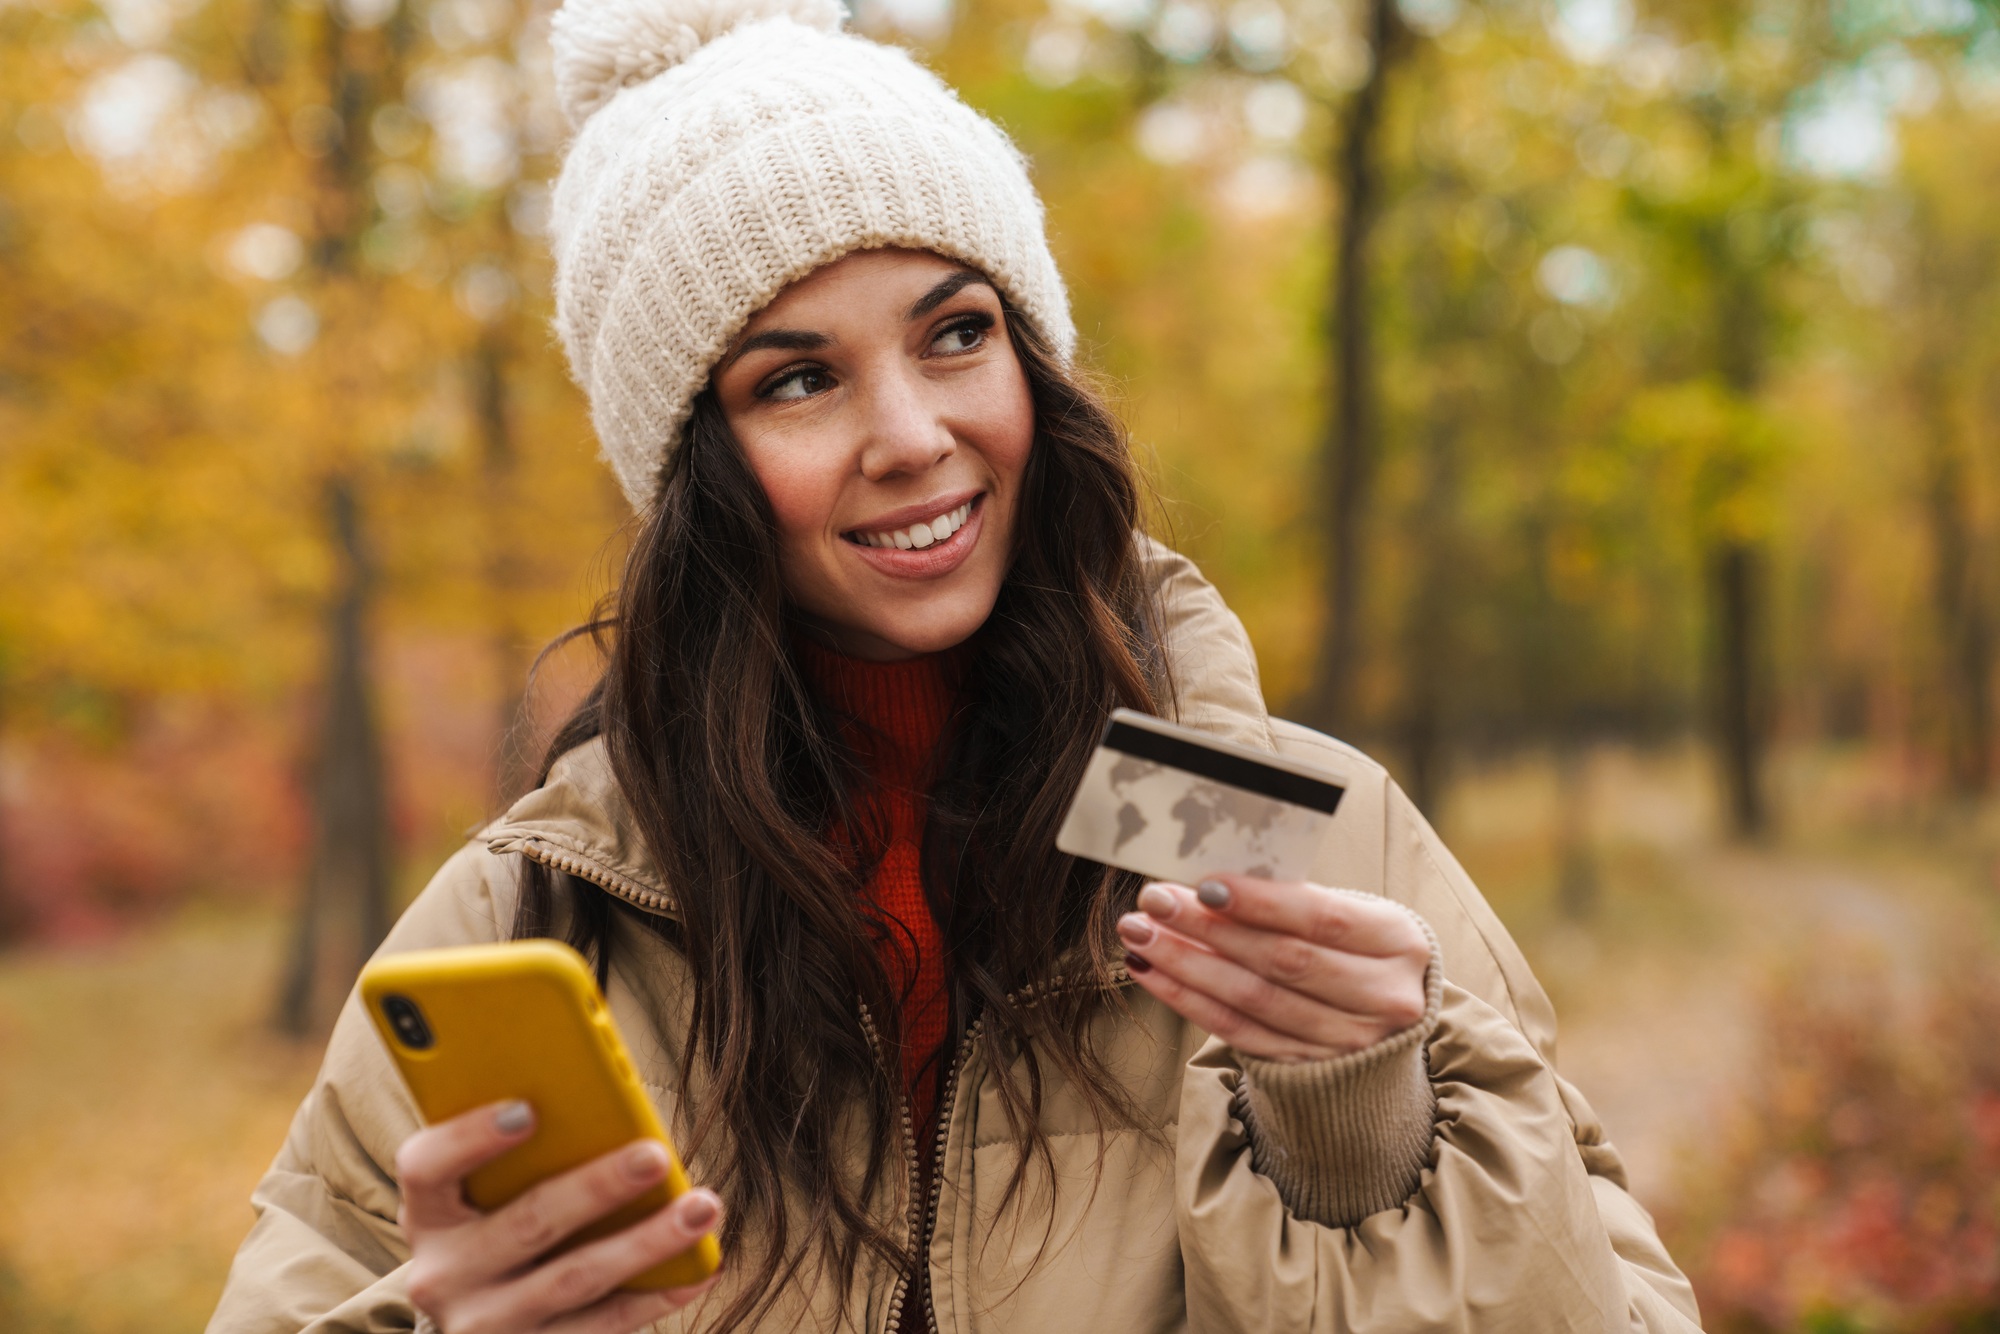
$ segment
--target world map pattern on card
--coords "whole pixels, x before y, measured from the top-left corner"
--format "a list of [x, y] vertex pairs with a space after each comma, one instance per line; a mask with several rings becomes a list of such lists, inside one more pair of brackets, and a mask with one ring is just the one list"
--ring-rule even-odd
[[1189, 773], [1173, 766], [1102, 748], [1087, 769], [1058, 842], [1060, 849], [1155, 878], [1188, 881], [1223, 870], [1293, 879], [1305, 876], [1329, 828], [1331, 816]]

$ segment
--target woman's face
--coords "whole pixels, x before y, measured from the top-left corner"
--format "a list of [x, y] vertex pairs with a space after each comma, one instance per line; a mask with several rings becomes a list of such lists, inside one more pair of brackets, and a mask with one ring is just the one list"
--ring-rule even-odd
[[784, 587], [799, 610], [847, 655], [883, 661], [946, 649], [967, 639], [990, 614], [1011, 558], [1020, 487], [1033, 436], [1032, 399], [995, 290], [976, 271], [928, 253], [883, 249], [852, 254], [792, 284], [754, 317], [712, 375], [722, 411], [776, 513]]

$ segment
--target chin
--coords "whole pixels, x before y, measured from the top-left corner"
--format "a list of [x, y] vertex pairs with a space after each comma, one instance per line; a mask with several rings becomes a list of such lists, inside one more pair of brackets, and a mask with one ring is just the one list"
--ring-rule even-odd
[[923, 600], [907, 607], [895, 607], [895, 615], [870, 618], [852, 627], [869, 638], [911, 656], [947, 651], [970, 639], [988, 619], [999, 594], [997, 586], [976, 595]]
[[911, 656], [942, 652], [955, 647], [972, 637], [984, 623], [986, 616], [974, 618], [927, 619], [921, 624], [902, 624], [869, 629], [871, 636]]

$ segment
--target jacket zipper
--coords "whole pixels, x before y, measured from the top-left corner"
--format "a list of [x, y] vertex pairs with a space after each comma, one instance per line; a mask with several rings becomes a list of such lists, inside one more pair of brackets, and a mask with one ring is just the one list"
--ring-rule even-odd
[[521, 840], [515, 851], [528, 858], [559, 871], [579, 877], [647, 911], [662, 915], [671, 915], [675, 906], [670, 896], [647, 888], [612, 872], [592, 860], [562, 851], [540, 839], [529, 837]]
[[[923, 1162], [914, 1156], [914, 1134], [907, 1097], [902, 1102], [903, 1141], [912, 1145], [913, 1155], [910, 1170], [912, 1189], [911, 1221], [915, 1242], [915, 1271], [901, 1275], [892, 1293], [886, 1334], [902, 1334], [904, 1309], [914, 1279], [928, 1268], [928, 1256], [942, 1184], [941, 1168], [956, 1097], [967, 1060], [983, 1025], [983, 1016], [966, 1029], [949, 1069], [938, 1109], [938, 1127], [932, 1147], [931, 1183], [920, 1216], [917, 1212], [914, 1187]], [[1012, 995], [1027, 1004], [1085, 982], [1089, 979], [1070, 977], [1024, 987]], [[887, 1061], [871, 1016], [863, 1004], [862, 1013], [864, 1025], [880, 1059]], [[1113, 970], [1111, 980], [1120, 986], [1130, 981], [1130, 972], [1121, 964]], [[938, 1334], [933, 1299], [924, 1334]]]
[[[983, 1024], [983, 1017], [967, 1027], [948, 1071], [938, 1110], [938, 1127], [932, 1146], [930, 1184], [919, 1216], [915, 1187], [922, 1169], [922, 1159], [915, 1154], [914, 1135], [907, 1096], [902, 1101], [903, 1138], [912, 1148], [910, 1171], [915, 1262], [912, 1270], [901, 1275], [890, 1298], [889, 1320], [884, 1334], [901, 1334], [906, 1303], [914, 1280], [927, 1269], [929, 1248], [941, 1192], [941, 1160], [946, 1147], [952, 1112], [963, 1069]], [[934, 1305], [926, 1322], [927, 1334], [937, 1334]]]

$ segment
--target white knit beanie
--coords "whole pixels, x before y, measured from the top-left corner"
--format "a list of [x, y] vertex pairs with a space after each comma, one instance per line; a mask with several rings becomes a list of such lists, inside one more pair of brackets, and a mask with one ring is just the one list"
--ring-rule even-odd
[[553, 18], [556, 91], [576, 132], [555, 187], [552, 214], [557, 326], [575, 377], [587, 394], [603, 451], [635, 509], [650, 506], [695, 397], [746, 321], [791, 282], [850, 252], [886, 246], [928, 250], [978, 268], [1023, 312], [1067, 361], [1075, 338], [1063, 284], [1046, 243], [1042, 211], [1020, 155], [1005, 135], [902, 51], [842, 32], [840, 0], [568, 0]]

